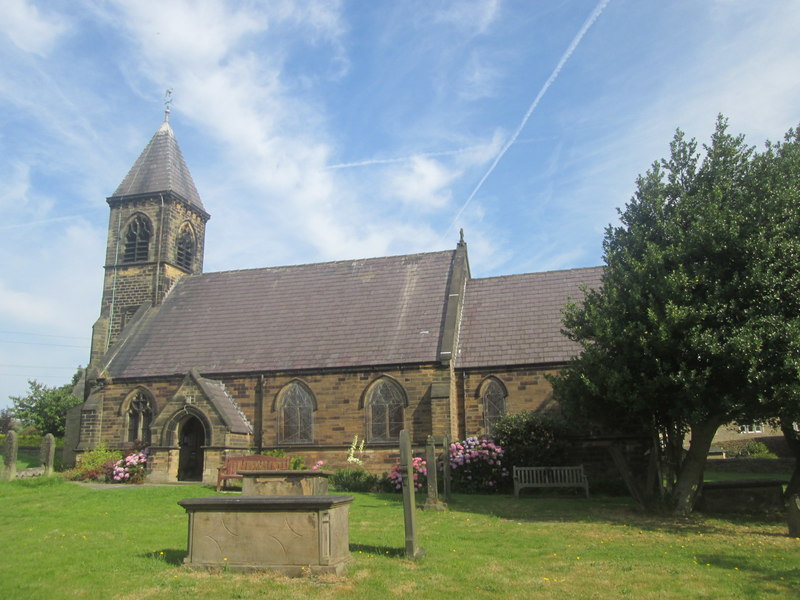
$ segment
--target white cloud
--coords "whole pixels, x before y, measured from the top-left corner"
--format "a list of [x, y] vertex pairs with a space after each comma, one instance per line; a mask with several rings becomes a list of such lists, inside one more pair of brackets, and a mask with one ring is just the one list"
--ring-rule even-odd
[[497, 60], [491, 60], [485, 52], [471, 51], [459, 88], [459, 95], [462, 100], [471, 101], [494, 97], [497, 92], [497, 84], [503, 72], [496, 65]]
[[452, 197], [452, 192], [448, 187], [460, 173], [446, 168], [442, 163], [437, 160], [420, 156], [416, 156], [411, 158], [406, 167], [394, 171], [389, 177], [388, 185], [390, 194], [405, 204], [427, 211], [439, 209], [447, 205]]
[[41, 56], [49, 54], [61, 36], [68, 28], [64, 15], [45, 14], [32, 2], [24, 0], [3, 0], [3, 17], [0, 21], [0, 29], [23, 51]]
[[51, 323], [59, 317], [58, 304], [55, 298], [45, 298], [33, 293], [11, 289], [8, 283], [0, 280], [0, 318], [27, 324], [47, 322]]
[[17, 161], [13, 161], [6, 169], [2, 169], [2, 178], [4, 182], [0, 189], [0, 206], [7, 210], [12, 208], [17, 209], [26, 203], [28, 194], [30, 189], [30, 169], [27, 164]]
[[462, 0], [455, 3], [449, 3], [444, 7], [434, 9], [435, 19], [440, 22], [451, 24], [461, 30], [475, 35], [485, 33], [495, 21], [500, 7], [500, 0]]

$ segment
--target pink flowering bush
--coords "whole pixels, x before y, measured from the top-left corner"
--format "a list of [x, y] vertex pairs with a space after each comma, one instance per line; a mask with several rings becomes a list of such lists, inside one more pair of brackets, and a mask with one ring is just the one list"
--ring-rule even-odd
[[462, 441], [451, 443], [449, 451], [451, 474], [455, 489], [464, 492], [494, 492], [506, 486], [509, 480], [509, 472], [504, 463], [504, 449], [488, 438], [470, 437]]
[[324, 465], [324, 461], [322, 460], [318, 460], [310, 469], [315, 471], [321, 469]]
[[[416, 491], [422, 490], [427, 481], [427, 462], [420, 457], [414, 457], [412, 460], [412, 469], [414, 485]], [[402, 488], [403, 475], [400, 471], [400, 465], [396, 464], [392, 469], [389, 478], [389, 483], [392, 489], [399, 492]]]
[[146, 449], [143, 451], [136, 451], [126, 456], [122, 459], [114, 463], [109, 474], [109, 480], [113, 483], [139, 483], [143, 481], [145, 476], [145, 469], [148, 457], [148, 453]]

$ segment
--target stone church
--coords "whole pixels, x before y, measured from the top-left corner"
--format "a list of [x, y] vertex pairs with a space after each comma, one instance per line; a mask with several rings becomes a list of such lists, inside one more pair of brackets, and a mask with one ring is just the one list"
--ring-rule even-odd
[[600, 267], [472, 279], [463, 234], [453, 250], [313, 264], [203, 273], [204, 236], [209, 217], [166, 118], [108, 201], [110, 214], [100, 315], [94, 326], [83, 403], [72, 416], [73, 447], [79, 453], [103, 444], [108, 448], [128, 448], [138, 443], [151, 447], [150, 481], [216, 481], [216, 469], [226, 456], [279, 448], [290, 456], [303, 456], [307, 465], [322, 459], [328, 469], [346, 466], [347, 451], [355, 437], [364, 443], [364, 468], [376, 473], [386, 472], [397, 459], [399, 430], [407, 428], [416, 447], [430, 435], [459, 439], [491, 432], [493, 424], [504, 413], [547, 409], [552, 392], [544, 375], [562, 366], [578, 349], [561, 334], [561, 310], [568, 298], [580, 298], [580, 284], [599, 285]]

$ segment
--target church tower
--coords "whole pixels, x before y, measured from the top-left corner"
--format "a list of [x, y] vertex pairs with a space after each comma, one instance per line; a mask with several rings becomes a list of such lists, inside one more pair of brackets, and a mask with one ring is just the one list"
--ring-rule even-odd
[[170, 112], [167, 108], [164, 121], [116, 190], [107, 200], [110, 210], [103, 292], [100, 315], [93, 328], [90, 365], [104, 355], [139, 309], [159, 305], [174, 283], [182, 276], [202, 273], [205, 226], [210, 216], [205, 210], [168, 120]]

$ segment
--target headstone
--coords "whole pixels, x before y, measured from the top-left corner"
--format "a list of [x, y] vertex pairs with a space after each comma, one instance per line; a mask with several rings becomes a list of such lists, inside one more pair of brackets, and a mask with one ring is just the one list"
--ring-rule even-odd
[[438, 487], [437, 472], [435, 448], [434, 441], [432, 436], [428, 436], [426, 442], [427, 485], [427, 491], [428, 499], [431, 500], [438, 501]]
[[48, 433], [43, 437], [40, 452], [40, 462], [44, 470], [44, 476], [52, 476], [54, 468], [55, 442], [54, 434]]
[[800, 494], [792, 494], [788, 500], [788, 506], [787, 517], [789, 528], [789, 536], [795, 538], [800, 538]]
[[404, 509], [405, 539], [405, 552], [407, 557], [415, 559], [420, 558], [425, 554], [417, 544], [416, 535], [416, 508], [413, 475], [413, 459], [411, 453], [410, 441], [407, 430], [400, 430], [400, 472], [402, 476], [402, 486]]
[[76, 466], [76, 454], [75, 449], [78, 445], [80, 441], [80, 431], [81, 417], [83, 405], [80, 404], [67, 411], [65, 426], [65, 431], [61, 453], [61, 462], [64, 468], [71, 468]]
[[438, 490], [438, 472], [436, 450], [433, 437], [428, 435], [426, 446], [427, 480], [427, 500], [421, 508], [425, 510], [442, 511], [447, 510], [446, 504], [439, 499]]
[[451, 482], [450, 449], [450, 441], [449, 436], [445, 435], [443, 438], [442, 468], [443, 486], [443, 499], [445, 503], [450, 502]]
[[4, 463], [5, 467], [4, 474], [4, 480], [9, 481], [16, 479], [16, 468], [18, 445], [17, 435], [15, 431], [9, 431], [6, 435], [4, 450]]

